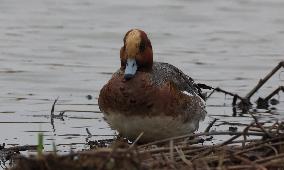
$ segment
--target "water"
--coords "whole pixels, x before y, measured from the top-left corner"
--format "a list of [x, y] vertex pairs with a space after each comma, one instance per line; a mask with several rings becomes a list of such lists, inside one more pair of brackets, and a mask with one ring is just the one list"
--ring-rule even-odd
[[[98, 108], [97, 99], [101, 88], [119, 67], [119, 52], [124, 34], [131, 28], [141, 28], [147, 32], [152, 42], [155, 60], [170, 63], [178, 67], [199, 82], [219, 87], [244, 96], [252, 87], [280, 61], [284, 59], [284, 2], [280, 0], [162, 0], [152, 1], [148, 0], [137, 2], [130, 0], [119, 1], [103, 0], [60, 0], [27, 0], [23, 2], [16, 0], [0, 0], [0, 139], [0, 143], [6, 143], [7, 147], [15, 145], [36, 144], [38, 132], [44, 132], [45, 150], [51, 150], [53, 141], [60, 152], [67, 152], [71, 149], [79, 150], [85, 148], [84, 144], [87, 137], [86, 127], [95, 136], [91, 139], [111, 138], [115, 133], [108, 126]], [[201, 124], [200, 131], [205, 129], [209, 121], [215, 118], [219, 119], [213, 129], [220, 130], [227, 130], [228, 123], [249, 123], [252, 119], [247, 115], [241, 115], [233, 116], [230, 97], [222, 94], [214, 94], [207, 102], [208, 118]], [[268, 94], [278, 86], [283, 85], [284, 73], [282, 68], [282, 73], [278, 73], [262, 89], [257, 95], [264, 96]], [[282, 103], [276, 106], [277, 110], [262, 115], [263, 119], [283, 118], [283, 92], [277, 97]], [[59, 96], [59, 101], [55, 108], [56, 114], [67, 109], [64, 120], [55, 119], [53, 128], [50, 118], [50, 112], [53, 102]], [[92, 95], [92, 100], [87, 99], [87, 95]]]

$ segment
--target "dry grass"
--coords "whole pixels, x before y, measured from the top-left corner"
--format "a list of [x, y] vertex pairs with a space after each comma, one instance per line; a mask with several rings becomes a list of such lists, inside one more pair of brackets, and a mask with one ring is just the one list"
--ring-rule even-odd
[[[241, 132], [207, 132], [176, 137], [141, 145], [130, 145], [126, 142], [119, 140], [114, 141], [109, 147], [93, 147], [96, 149], [81, 152], [71, 153], [69, 155], [59, 156], [52, 154], [35, 157], [19, 157], [15, 165], [11, 170], [24, 170], [37, 169], [41, 170], [58, 169], [64, 170], [65, 169], [77, 170], [82, 169], [99, 169], [103, 170], [118, 169], [127, 169], [131, 170], [148, 169], [195, 169], [222, 170], [257, 169], [262, 170], [271, 169], [275, 169], [279, 170], [284, 169], [284, 123], [275, 122], [270, 126], [266, 126], [262, 123], [256, 121], [248, 126]], [[220, 143], [210, 144], [204, 144], [204, 139], [209, 137], [217, 138], [219, 134], [229, 136], [228, 140]]]

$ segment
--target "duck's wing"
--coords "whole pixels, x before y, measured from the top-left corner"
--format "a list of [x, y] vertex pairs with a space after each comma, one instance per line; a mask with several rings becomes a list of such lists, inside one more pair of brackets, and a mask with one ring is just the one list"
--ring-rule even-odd
[[202, 92], [201, 90], [192, 78], [185, 74], [180, 70], [176, 67], [170, 64], [166, 63], [158, 62], [154, 62], [153, 66], [152, 75], [151, 73], [152, 81], [153, 83], [159, 86], [162, 85], [167, 82], [172, 82], [179, 90], [183, 92], [186, 91], [186, 92], [191, 94], [192, 95], [197, 95], [203, 98]]

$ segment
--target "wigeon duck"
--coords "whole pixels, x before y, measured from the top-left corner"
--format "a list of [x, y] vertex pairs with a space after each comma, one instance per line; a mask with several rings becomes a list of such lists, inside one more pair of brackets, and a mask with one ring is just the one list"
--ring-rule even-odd
[[98, 101], [99, 106], [111, 128], [115, 129], [123, 136], [131, 140], [135, 139], [143, 132], [139, 142], [147, 142], [191, 133], [197, 130], [199, 126], [199, 121], [204, 119], [206, 114], [205, 103], [201, 95], [201, 91], [191, 78], [174, 66], [166, 63], [157, 62], [153, 62], [153, 54], [151, 42], [144, 31], [137, 29], [133, 29], [127, 32], [123, 40], [124, 44], [120, 51], [121, 68], [113, 74], [112, 78], [108, 82], [101, 90]]

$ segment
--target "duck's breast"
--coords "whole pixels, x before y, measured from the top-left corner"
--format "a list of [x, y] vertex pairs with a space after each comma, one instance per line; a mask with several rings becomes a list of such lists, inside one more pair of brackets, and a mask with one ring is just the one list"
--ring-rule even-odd
[[[199, 119], [200, 120], [204, 119], [206, 113], [204, 101], [195, 93], [195, 89], [191, 89], [191, 84], [178, 84], [174, 81], [184, 81], [178, 83], [186, 83], [191, 80], [185, 80], [184, 77], [177, 77], [173, 79], [168, 75], [164, 75], [163, 71], [159, 71], [158, 75], [156, 71], [150, 72], [144, 72], [138, 71], [134, 77], [130, 80], [126, 81], [122, 71], [118, 71], [102, 89], [99, 98], [99, 106], [102, 112], [104, 112], [107, 120], [112, 128], [116, 129], [126, 137], [134, 138], [138, 136], [141, 132], [145, 132], [143, 140], [156, 139], [155, 136], [159, 139], [192, 132], [198, 128]], [[159, 77], [160, 74], [160, 78], [153, 80], [155, 77]], [[179, 75], [171, 75], [175, 77]]]

